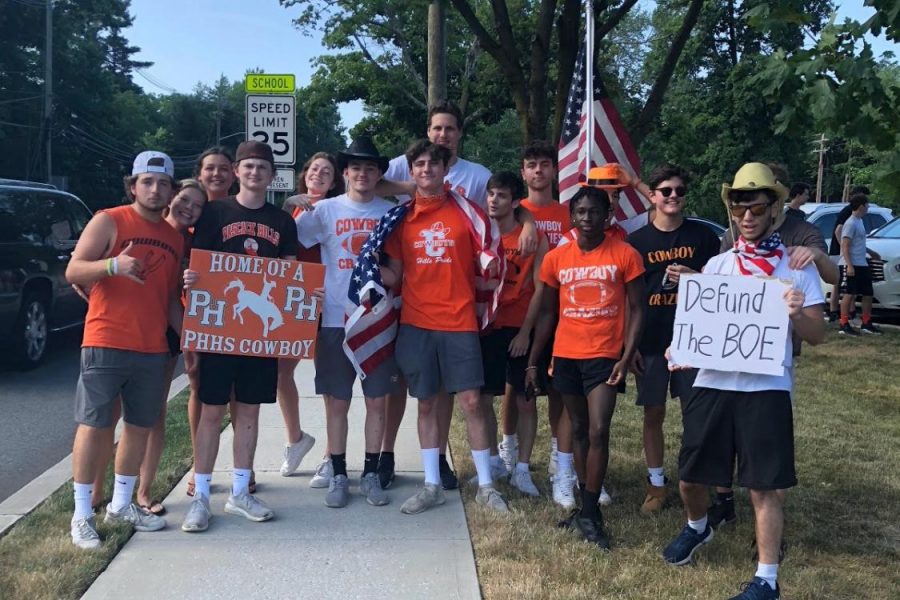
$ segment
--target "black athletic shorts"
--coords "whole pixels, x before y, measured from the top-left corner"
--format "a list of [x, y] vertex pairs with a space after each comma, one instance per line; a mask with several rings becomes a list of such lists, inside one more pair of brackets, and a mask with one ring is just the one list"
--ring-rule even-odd
[[873, 283], [871, 269], [867, 266], [854, 266], [855, 274], [852, 276], [846, 275], [846, 292], [852, 295], [869, 296], [873, 296]]
[[731, 487], [735, 460], [737, 460], [737, 480], [740, 487], [756, 490], [786, 489], [796, 485], [792, 409], [789, 391], [738, 392], [695, 387], [692, 394], [682, 400], [683, 435], [679, 461], [679, 478], [684, 481], [712, 486]]
[[607, 382], [617, 361], [609, 358], [577, 359], [554, 357], [554, 377], [553, 382], [554, 388], [562, 394], [587, 397], [596, 387]]
[[517, 393], [525, 393], [525, 374], [528, 358], [528, 351], [525, 355], [518, 357], [510, 357], [508, 350], [511, 341], [518, 334], [519, 329], [512, 327], [502, 327], [480, 337], [480, 341], [484, 376], [484, 384], [481, 389], [483, 394], [504, 395], [506, 383], [510, 384]]
[[278, 370], [278, 358], [254, 357], [206, 353], [197, 353], [199, 364], [198, 370], [199, 382], [198, 396], [202, 404], [226, 405], [230, 400], [233, 387], [235, 400], [245, 404], [270, 404], [276, 402]]
[[179, 335], [172, 327], [168, 327], [166, 331], [166, 338], [170, 356], [175, 357], [179, 356], [182, 352], [181, 347], [181, 339]]

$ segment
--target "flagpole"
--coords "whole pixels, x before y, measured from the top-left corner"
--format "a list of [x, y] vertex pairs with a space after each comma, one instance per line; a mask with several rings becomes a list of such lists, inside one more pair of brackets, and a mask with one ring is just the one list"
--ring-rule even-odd
[[594, 119], [593, 75], [594, 71], [594, 29], [593, 6], [592, 0], [585, 0], [585, 36], [586, 41], [585, 58], [585, 75], [586, 129], [585, 180], [589, 179], [589, 172], [592, 165], [592, 155], [595, 130]]

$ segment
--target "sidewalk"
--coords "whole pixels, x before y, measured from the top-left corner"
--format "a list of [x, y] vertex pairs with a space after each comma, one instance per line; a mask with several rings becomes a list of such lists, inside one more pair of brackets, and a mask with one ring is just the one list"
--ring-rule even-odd
[[186, 534], [179, 527], [189, 503], [186, 491], [187, 475], [166, 499], [168, 529], [152, 533], [136, 533], [83, 597], [91, 600], [118, 597], [141, 598], [390, 598], [471, 599], [481, 598], [473, 553], [461, 499], [457, 492], [447, 493], [447, 504], [418, 516], [401, 515], [400, 506], [423, 480], [416, 428], [416, 402], [409, 402], [396, 444], [397, 478], [388, 491], [392, 503], [383, 507], [370, 507], [358, 493], [358, 481], [362, 466], [365, 407], [358, 384], [351, 408], [347, 460], [351, 484], [351, 502], [344, 510], [324, 507], [325, 490], [308, 488], [309, 479], [324, 450], [326, 434], [323, 400], [313, 392], [313, 361], [302, 361], [296, 370], [303, 428], [317, 439], [296, 475], [286, 479], [279, 475], [285, 430], [277, 404], [262, 407], [256, 461], [258, 495], [276, 512], [274, 520], [258, 524], [222, 512], [230, 484], [232, 428], [223, 431], [212, 489], [210, 529], [206, 533]]

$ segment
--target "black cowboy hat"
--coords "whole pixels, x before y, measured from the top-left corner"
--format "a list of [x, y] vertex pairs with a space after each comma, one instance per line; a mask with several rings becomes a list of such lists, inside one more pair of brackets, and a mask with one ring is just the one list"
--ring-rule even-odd
[[362, 135], [352, 141], [348, 149], [337, 153], [337, 161], [339, 170], [342, 171], [346, 168], [351, 160], [365, 160], [375, 162], [378, 166], [382, 173], [387, 171], [389, 163], [389, 159], [380, 155], [371, 138], [369, 135]]

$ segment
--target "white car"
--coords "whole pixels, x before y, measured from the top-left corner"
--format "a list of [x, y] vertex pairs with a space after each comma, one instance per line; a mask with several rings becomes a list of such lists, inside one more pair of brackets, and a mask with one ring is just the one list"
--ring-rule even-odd
[[883, 267], [883, 281], [874, 281], [873, 288], [875, 305], [881, 308], [900, 309], [900, 217], [894, 219], [869, 235], [866, 241], [867, 248], [873, 250], [879, 254], [884, 262]]

